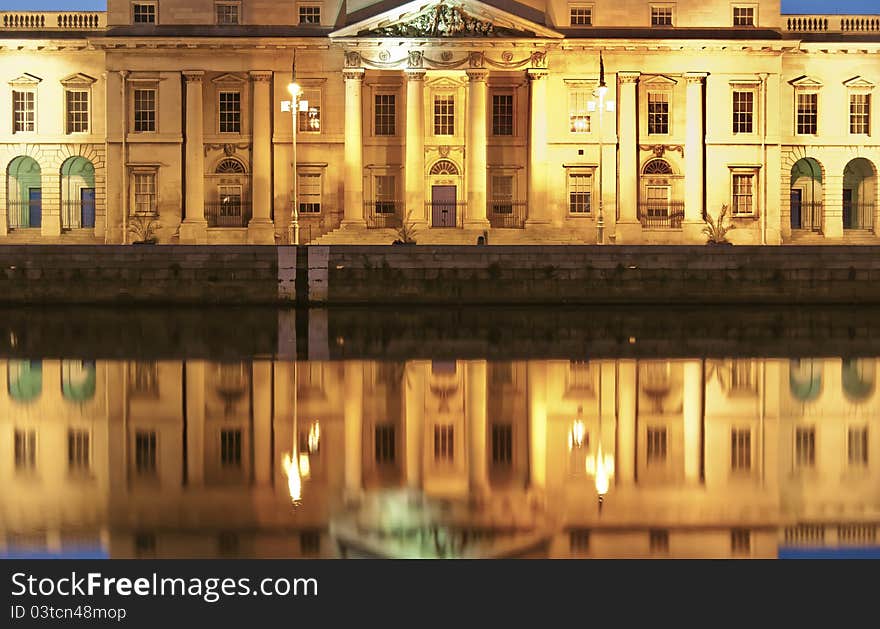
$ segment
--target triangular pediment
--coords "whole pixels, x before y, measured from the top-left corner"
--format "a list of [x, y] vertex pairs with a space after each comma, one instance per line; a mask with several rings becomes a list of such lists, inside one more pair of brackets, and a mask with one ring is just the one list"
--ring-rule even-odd
[[643, 84], [655, 89], [672, 88], [677, 84], [677, 80], [664, 75], [655, 75], [642, 81]]
[[805, 75], [789, 81], [789, 82], [793, 87], [803, 89], [817, 89], [823, 86], [821, 82], [811, 77]]
[[493, 38], [563, 38], [562, 34], [533, 21], [476, 0], [415, 0], [353, 23], [330, 34], [332, 38], [352, 37], [411, 38], [472, 38], [476, 39]]
[[61, 83], [66, 86], [88, 86], [94, 84], [98, 79], [82, 73], [74, 73], [60, 80]]
[[856, 89], [873, 89], [875, 86], [875, 84], [868, 80], [860, 76], [857, 76], [843, 82], [846, 87]]
[[212, 79], [212, 83], [219, 85], [240, 85], [246, 83], [246, 80], [236, 75], [228, 73], [226, 73]]
[[27, 73], [25, 73], [10, 81], [9, 82], [10, 85], [25, 86], [35, 86], [39, 84], [42, 80], [41, 78], [34, 75]]

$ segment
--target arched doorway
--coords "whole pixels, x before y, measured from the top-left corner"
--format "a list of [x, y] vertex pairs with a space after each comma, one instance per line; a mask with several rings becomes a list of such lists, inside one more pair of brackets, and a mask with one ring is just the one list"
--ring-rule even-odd
[[89, 228], [95, 228], [95, 170], [93, 164], [86, 158], [79, 156], [68, 158], [61, 166], [61, 206], [62, 210], [61, 223], [62, 229]]
[[460, 171], [457, 165], [449, 159], [443, 158], [434, 163], [429, 170], [429, 175], [431, 194], [430, 206], [432, 227], [457, 227], [460, 218], [458, 210], [462, 203], [458, 199], [458, 190], [460, 186]]
[[19, 156], [11, 161], [7, 170], [7, 213], [8, 225], [9, 229], [22, 228], [36, 228], [41, 226], [42, 207], [41, 172], [40, 166], [33, 158], [26, 156]]
[[818, 161], [809, 157], [798, 159], [792, 167], [790, 181], [790, 224], [792, 230], [802, 230], [821, 231], [822, 227], [824, 190], [823, 185], [822, 168]]
[[871, 230], [874, 226], [875, 203], [877, 198], [876, 173], [874, 166], [870, 161], [864, 158], [855, 158], [848, 163], [844, 169], [843, 184], [843, 229], [858, 230]]
[[251, 207], [249, 200], [249, 181], [245, 165], [235, 157], [226, 157], [218, 162], [214, 170], [213, 181], [208, 187], [210, 194], [215, 195], [216, 200], [209, 201], [206, 205], [206, 217], [209, 227], [246, 227], [250, 219]]
[[640, 185], [639, 219], [643, 227], [650, 228], [680, 228], [684, 215], [684, 207], [679, 188], [681, 177], [675, 174], [669, 162], [660, 158], [654, 158], [645, 163], [642, 169]]

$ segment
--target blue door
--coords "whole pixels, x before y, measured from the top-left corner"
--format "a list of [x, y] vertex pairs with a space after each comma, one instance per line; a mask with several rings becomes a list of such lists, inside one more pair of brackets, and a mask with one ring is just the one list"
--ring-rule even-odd
[[86, 228], [94, 228], [95, 224], [95, 188], [83, 188], [81, 191], [81, 227]]
[[41, 188], [29, 188], [29, 203], [28, 226], [32, 228], [41, 227]]

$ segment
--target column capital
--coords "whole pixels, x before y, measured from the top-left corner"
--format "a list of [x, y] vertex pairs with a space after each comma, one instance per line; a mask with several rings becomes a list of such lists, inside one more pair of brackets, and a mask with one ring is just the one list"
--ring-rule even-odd
[[472, 68], [465, 71], [470, 83], [477, 82], [484, 82], [488, 79], [489, 71], [485, 69]]
[[187, 82], [201, 82], [204, 75], [204, 71], [194, 70], [185, 70], [180, 71]]
[[688, 72], [684, 74], [685, 81], [689, 84], [702, 84], [704, 80], [708, 75], [708, 73], [702, 72]]
[[636, 71], [625, 71], [621, 72], [618, 72], [618, 79], [619, 83], [624, 84], [628, 84], [637, 83], [640, 77], [640, 72]]
[[426, 74], [426, 70], [419, 68], [409, 68], [404, 70], [404, 74], [405, 74], [408, 81], [423, 81]]
[[548, 74], [548, 70], [545, 68], [530, 68], [526, 70], [527, 78], [531, 81], [536, 81], [545, 78]]
[[342, 73], [344, 80], [361, 81], [364, 79], [365, 69], [361, 67], [362, 68], [344, 68]]
[[252, 71], [248, 73], [250, 77], [254, 82], [270, 82], [273, 77], [273, 71]]

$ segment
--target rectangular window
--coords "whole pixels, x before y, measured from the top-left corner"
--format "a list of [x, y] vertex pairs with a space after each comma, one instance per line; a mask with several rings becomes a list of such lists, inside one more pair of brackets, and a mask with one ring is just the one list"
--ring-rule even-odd
[[300, 173], [298, 176], [298, 182], [299, 212], [306, 214], [316, 214], [321, 212], [322, 189], [321, 180], [321, 175], [317, 173]]
[[377, 463], [384, 464], [391, 464], [395, 462], [395, 426], [376, 426], [375, 431], [375, 459]]
[[492, 465], [507, 466], [512, 465], [512, 453], [513, 449], [512, 434], [512, 424], [493, 424], [491, 430]]
[[12, 94], [13, 104], [13, 131], [14, 133], [35, 131], [35, 91], [25, 91], [13, 90]]
[[748, 27], [752, 27], [756, 26], [755, 13], [755, 8], [750, 6], [733, 6], [733, 26]]
[[380, 136], [392, 136], [396, 135], [396, 98], [395, 94], [375, 94], [374, 121], [375, 135]]
[[221, 464], [225, 467], [241, 467], [242, 441], [242, 433], [240, 429], [234, 430], [222, 430], [220, 434], [220, 455]]
[[746, 529], [733, 529], [731, 532], [731, 553], [737, 555], [745, 555], [750, 554], [751, 548], [750, 530]]
[[649, 92], [648, 97], [648, 134], [669, 134], [669, 94], [665, 92]]
[[868, 431], [867, 427], [852, 427], [848, 429], [847, 444], [848, 462], [850, 466], [867, 466], [868, 462]]
[[796, 125], [798, 134], [817, 134], [817, 129], [818, 111], [817, 113], [818, 94], [814, 92], [800, 93], [796, 94], [797, 104], [797, 114]]
[[[300, 108], [298, 112], [298, 132], [319, 133], [321, 130], [321, 94], [320, 90], [314, 89], [309, 90], [304, 90], [300, 104]], [[306, 103], [303, 108], [303, 101]]]
[[32, 471], [35, 469], [36, 457], [36, 430], [15, 430], [14, 439], [14, 451], [15, 469], [19, 471]]
[[219, 94], [219, 129], [220, 133], [241, 133], [241, 93], [236, 91], [221, 91]]
[[134, 108], [134, 132], [156, 132], [156, 89], [135, 89], [133, 94]]
[[815, 462], [815, 429], [811, 427], [806, 428], [797, 428], [795, 435], [795, 462], [797, 467], [812, 467]]
[[87, 430], [68, 430], [68, 466], [70, 471], [80, 472], [87, 471], [90, 466], [90, 436]]
[[454, 458], [454, 430], [452, 425], [436, 425], [434, 428], [434, 460], [440, 462], [452, 462]]
[[449, 136], [454, 135], [455, 131], [455, 106], [454, 95], [449, 94], [447, 95], [435, 95], [434, 100], [434, 135], [444, 135]]
[[670, 195], [670, 186], [648, 186], [646, 189], [646, 214], [648, 218], [669, 217]]
[[134, 181], [134, 213], [137, 215], [155, 215], [157, 210], [156, 173], [136, 173], [133, 175]]
[[66, 90], [66, 126], [68, 134], [75, 133], [86, 133], [89, 129], [89, 92], [84, 90]]
[[135, 435], [135, 469], [137, 474], [141, 476], [150, 476], [156, 474], [157, 434], [155, 431], [137, 431]]
[[749, 471], [751, 468], [751, 431], [747, 429], [732, 429], [731, 434], [731, 469], [734, 471]]
[[157, 7], [156, 3], [133, 3], [132, 10], [132, 20], [134, 24], [157, 24]]
[[570, 172], [568, 176], [568, 188], [569, 210], [570, 214], [587, 215], [591, 214], [591, 196], [593, 180], [591, 173], [581, 172]]
[[375, 212], [378, 214], [395, 214], [396, 178], [394, 175], [381, 175], [374, 178], [375, 190], [376, 197], [375, 200]]
[[217, 222], [217, 226], [234, 225], [241, 225], [242, 213], [242, 187], [239, 185], [218, 185], [219, 207], [219, 216]]
[[870, 94], [850, 94], [850, 134], [870, 134]]
[[651, 530], [649, 533], [649, 548], [652, 553], [667, 553], [669, 549], [669, 532], [666, 530]]
[[570, 6], [570, 26], [592, 26], [592, 7], [586, 6]]
[[732, 177], [732, 190], [733, 194], [732, 203], [732, 216], [750, 216], [754, 215], [754, 174], [734, 174]]
[[750, 90], [746, 91], [740, 91], [738, 90], [733, 92], [733, 133], [753, 133], [754, 127], [754, 92]]
[[299, 20], [299, 24], [320, 24], [321, 7], [317, 5], [300, 5], [298, 8]]
[[569, 127], [571, 133], [589, 133], [591, 130], [591, 118], [588, 112], [590, 104], [590, 93], [586, 90], [573, 90], [569, 92]]
[[667, 432], [666, 428], [647, 428], [647, 461], [649, 464], [656, 463], [665, 463], [667, 455]]
[[154, 361], [138, 361], [130, 364], [129, 369], [129, 394], [138, 396], [151, 397], [153, 398], [158, 397], [159, 388], [158, 383], [158, 363]]
[[673, 7], [669, 6], [651, 6], [651, 25], [663, 27], [673, 26]]
[[215, 7], [216, 21], [217, 25], [236, 25], [240, 23], [240, 16], [239, 11], [240, 7], [238, 3], [216, 2]]
[[492, 134], [496, 136], [512, 136], [514, 127], [513, 100], [513, 94], [493, 94], [492, 99]]
[[513, 214], [514, 190], [514, 179], [513, 175], [501, 175], [493, 174], [490, 181], [491, 185], [491, 212], [495, 214]]

